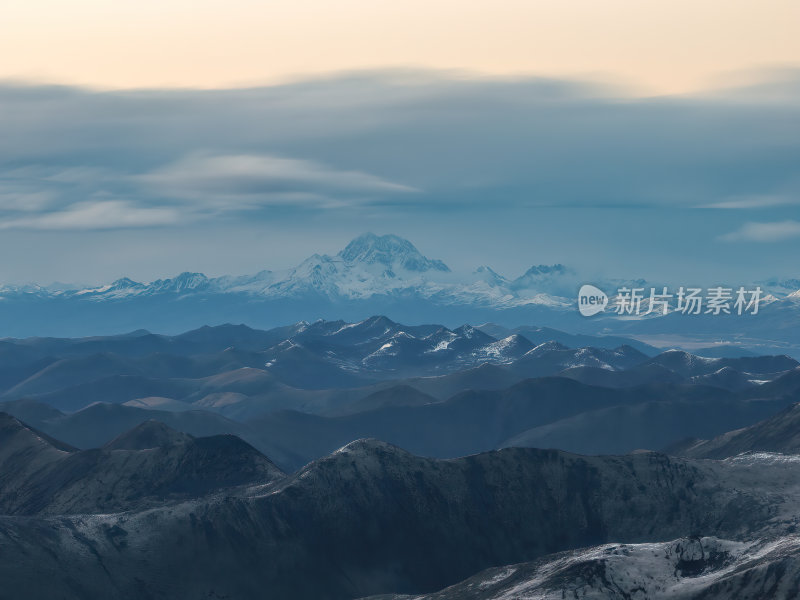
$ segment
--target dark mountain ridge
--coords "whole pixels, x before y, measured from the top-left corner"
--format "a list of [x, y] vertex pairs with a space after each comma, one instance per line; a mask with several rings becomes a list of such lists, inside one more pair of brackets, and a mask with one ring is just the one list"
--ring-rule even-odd
[[800, 454], [800, 404], [793, 404], [772, 417], [743, 428], [730, 431], [709, 440], [689, 439], [668, 446], [665, 451], [677, 455], [695, 458], [709, 458], [718, 459], [730, 457], [749, 452], [770, 452], [791, 455]]
[[[213, 496], [140, 512], [91, 517], [63, 516], [56, 520], [0, 518], [0, 551], [25, 554], [25, 563], [0, 562], [0, 575], [9, 594], [25, 589], [28, 597], [58, 596], [65, 599], [113, 596], [124, 599], [270, 596], [300, 600], [341, 600], [380, 593], [419, 593], [437, 590], [489, 567], [532, 560], [552, 553], [615, 540], [629, 543], [675, 539], [692, 532], [733, 537], [755, 532], [766, 536], [790, 515], [777, 507], [797, 492], [776, 478], [775, 465], [753, 471], [732, 464], [674, 459], [653, 452], [619, 457], [581, 457], [556, 451], [510, 449], [451, 460], [422, 459], [383, 442], [360, 440], [312, 463], [297, 473], [242, 495]], [[49, 577], [32, 577], [34, 568]]]
[[79, 451], [52, 440], [4, 413], [0, 413], [0, 514], [21, 515], [42, 514], [97, 513], [128, 510], [161, 504], [165, 501], [204, 496], [215, 490], [250, 484], [265, 484], [283, 476], [282, 472], [256, 450], [235, 436], [218, 436], [198, 438], [175, 431], [160, 423], [147, 421], [99, 449]]

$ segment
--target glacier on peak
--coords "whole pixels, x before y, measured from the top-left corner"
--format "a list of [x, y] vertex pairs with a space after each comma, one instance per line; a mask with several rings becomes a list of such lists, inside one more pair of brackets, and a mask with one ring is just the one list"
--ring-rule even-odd
[[368, 265], [379, 264], [389, 267], [398, 266], [406, 271], [417, 272], [437, 271], [444, 272], [450, 272], [449, 268], [440, 260], [432, 260], [422, 255], [412, 243], [395, 235], [388, 235], [378, 236], [372, 233], [364, 233], [353, 240], [336, 256], [346, 263], [360, 263]]

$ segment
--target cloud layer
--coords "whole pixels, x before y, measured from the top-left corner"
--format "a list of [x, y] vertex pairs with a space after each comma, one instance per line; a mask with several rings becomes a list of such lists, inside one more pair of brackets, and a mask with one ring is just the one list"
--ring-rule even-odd
[[[578, 83], [536, 79], [500, 80], [447, 78], [431, 73], [396, 76], [365, 74], [273, 87], [223, 91], [158, 91], [105, 93], [62, 87], [0, 85], [0, 228], [75, 229], [166, 226], [223, 215], [233, 219], [271, 219], [312, 210], [407, 210], [427, 214], [475, 206], [631, 206], [738, 208], [754, 211], [795, 204], [800, 196], [800, 106], [796, 73], [784, 74], [787, 81], [701, 98], [627, 99], [611, 90]], [[740, 241], [758, 237], [744, 232]]]
[[337, 170], [314, 161], [293, 159], [270, 155], [238, 154], [234, 155], [193, 155], [134, 178], [153, 194], [162, 198], [182, 200], [217, 211], [263, 208], [273, 205], [325, 207], [377, 202], [381, 197], [417, 191], [410, 187], [388, 181], [369, 174], [357, 171]]
[[759, 242], [763, 243], [780, 242], [795, 238], [800, 238], [800, 222], [791, 220], [776, 222], [750, 222], [746, 223], [739, 229], [733, 232], [721, 236], [721, 240], [732, 242]]
[[257, 154], [213, 155], [193, 154], [143, 173], [129, 173], [118, 167], [65, 168], [58, 165], [33, 165], [0, 172], [0, 229], [104, 229], [177, 225], [209, 218], [281, 207], [300, 211], [378, 205], [392, 198], [408, 197], [419, 190], [358, 171], [333, 169], [318, 162]]

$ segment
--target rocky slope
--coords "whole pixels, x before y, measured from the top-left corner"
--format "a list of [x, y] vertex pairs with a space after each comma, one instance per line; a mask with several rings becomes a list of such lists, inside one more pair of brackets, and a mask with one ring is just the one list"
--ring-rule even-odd
[[776, 600], [796, 598], [800, 592], [800, 537], [786, 536], [775, 540], [755, 542], [740, 542], [710, 537], [683, 538], [669, 542], [638, 544], [609, 544], [562, 554], [536, 561], [490, 569], [437, 593], [420, 595], [381, 595], [362, 600], [562, 600], [566, 597], [605, 600], [687, 600], [691, 599], [726, 600], [733, 598], [767, 598]]
[[161, 504], [165, 501], [204, 496], [216, 490], [256, 483], [266, 483], [282, 477], [281, 471], [253, 448], [235, 436], [220, 436], [197, 438], [177, 432], [155, 421], [149, 421], [117, 438], [101, 449], [79, 451], [59, 444], [4, 413], [0, 415], [0, 514], [13, 515], [90, 513], [128, 510]]
[[690, 439], [679, 442], [666, 449], [670, 453], [697, 458], [726, 458], [749, 452], [768, 452], [792, 455], [800, 453], [800, 404], [794, 404], [774, 416], [750, 426], [728, 432], [709, 440]]
[[452, 460], [423, 459], [381, 442], [358, 441], [292, 475], [235, 495], [216, 496], [121, 514], [0, 518], [0, 554], [25, 557], [24, 561], [0, 561], [4, 593], [35, 598], [206, 598], [268, 597], [319, 600], [352, 598], [383, 593], [430, 593], [487, 568], [533, 560], [558, 552], [611, 542], [628, 544], [667, 541], [691, 534], [741, 540], [778, 536], [796, 523], [800, 463], [773, 462], [757, 466], [735, 462], [695, 462], [649, 453], [620, 457], [587, 458], [554, 451], [511, 449]]

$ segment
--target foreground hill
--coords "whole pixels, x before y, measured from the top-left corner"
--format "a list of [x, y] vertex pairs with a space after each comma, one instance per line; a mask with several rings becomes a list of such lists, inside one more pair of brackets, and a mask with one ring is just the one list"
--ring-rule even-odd
[[[638, 543], [666, 541], [693, 534], [735, 539], [776, 537], [790, 527], [799, 493], [791, 481], [800, 476], [800, 464], [780, 462], [759, 465], [674, 459], [653, 452], [619, 457], [582, 457], [555, 451], [510, 449], [451, 460], [422, 459], [383, 442], [363, 440], [351, 444], [291, 475], [235, 492], [117, 514], [63, 515], [55, 519], [36, 517], [0, 517], [0, 554], [26, 558], [0, 562], [3, 592], [17, 597], [78, 599], [110, 597], [132, 599], [229, 597], [234, 598], [266, 597], [323, 600], [346, 599], [382, 593], [422, 593], [444, 588], [487, 568], [533, 560], [555, 553], [610, 542]], [[140, 431], [115, 442], [125, 448], [162, 439], [162, 432]], [[138, 461], [125, 461], [122, 473], [132, 474], [140, 469]], [[107, 448], [101, 452], [110, 454], [148, 451]], [[570, 586], [577, 573], [563, 576]]]
[[725, 458], [748, 452], [770, 452], [791, 455], [800, 454], [800, 404], [794, 404], [779, 413], [765, 420], [744, 428], [728, 432], [709, 440], [689, 439], [668, 447], [667, 451], [674, 454], [699, 458]]
[[198, 438], [175, 431], [156, 421], [145, 422], [99, 449], [79, 451], [49, 438], [4, 413], [0, 413], [0, 512], [11, 515], [85, 513], [127, 510], [170, 500], [203, 496], [215, 490], [254, 483], [267, 483], [282, 476], [281, 471], [253, 448], [235, 436], [226, 435]]
[[646, 598], [650, 600], [728, 600], [732, 598], [768, 598], [777, 600], [795, 598], [800, 584], [800, 540], [794, 535], [775, 540], [756, 542], [740, 542], [709, 537], [684, 538], [668, 542], [641, 544], [610, 544], [562, 554], [531, 562], [490, 569], [437, 593], [420, 595], [381, 595], [362, 600], [508, 600], [512, 599], [561, 600], [565, 598], [592, 598], [612, 600], [629, 600], [633, 598]]

